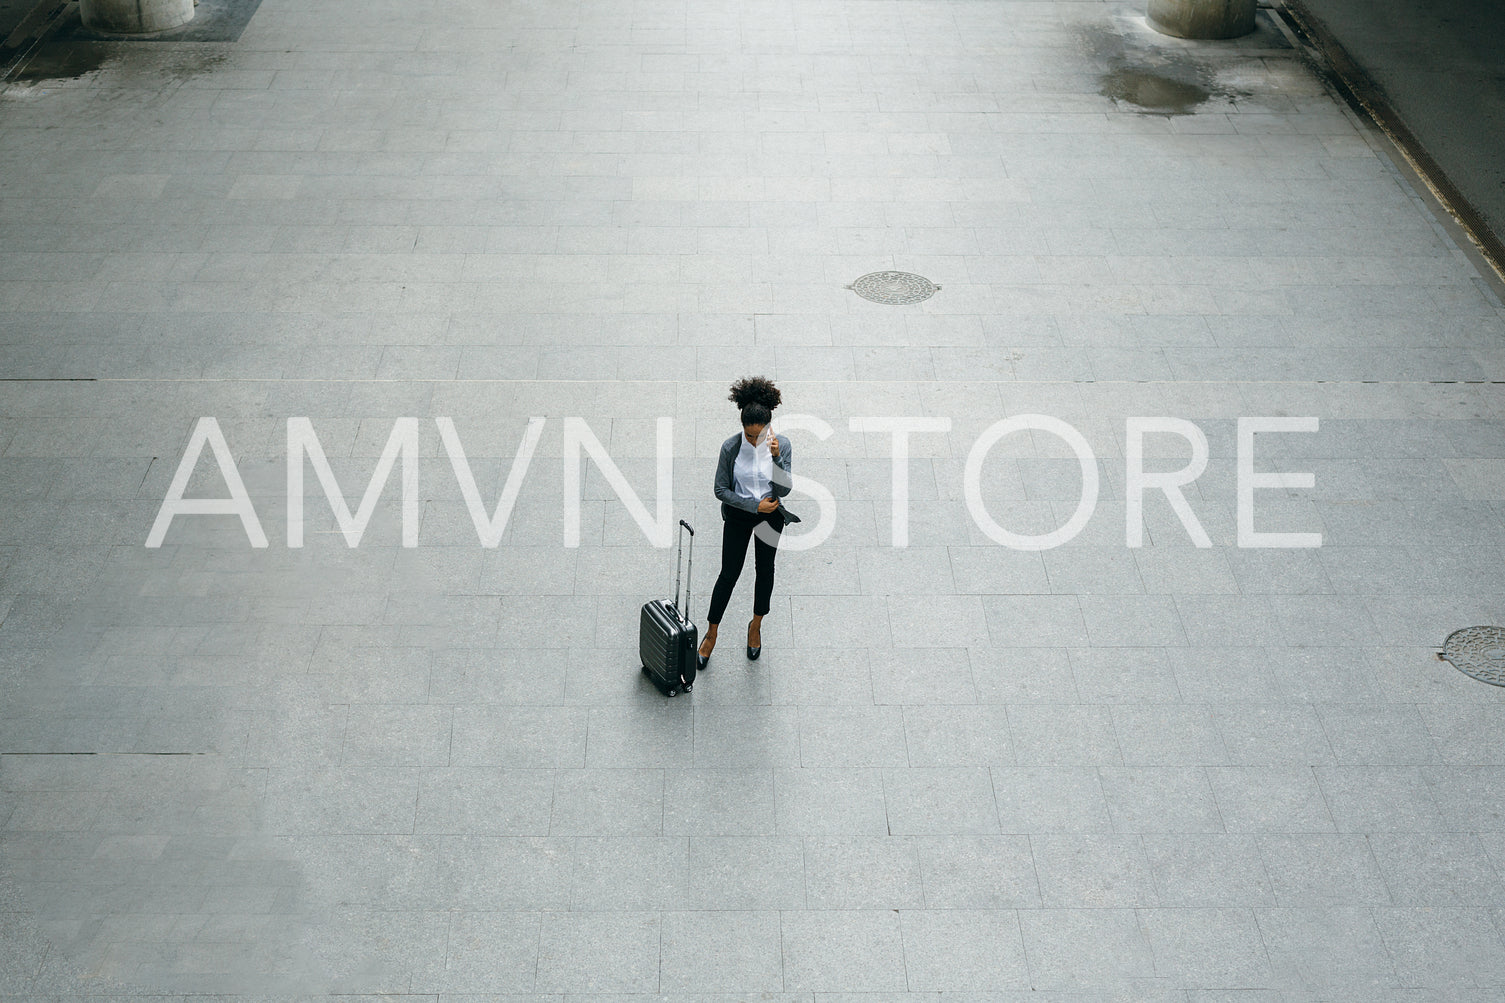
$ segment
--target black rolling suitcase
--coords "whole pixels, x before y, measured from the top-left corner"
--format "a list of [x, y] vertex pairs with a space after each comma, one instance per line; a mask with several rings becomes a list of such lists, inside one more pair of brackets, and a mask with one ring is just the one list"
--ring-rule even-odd
[[[644, 672], [667, 697], [691, 690], [696, 674], [698, 647], [698, 629], [690, 618], [681, 613], [689, 608], [689, 572], [693, 567], [693, 529], [685, 520], [680, 520], [679, 549], [676, 560], [675, 600], [653, 600], [642, 606], [640, 621], [640, 658]], [[679, 604], [680, 587], [679, 570], [682, 564], [684, 531], [688, 531], [691, 538], [689, 569], [686, 573], [684, 607]]]

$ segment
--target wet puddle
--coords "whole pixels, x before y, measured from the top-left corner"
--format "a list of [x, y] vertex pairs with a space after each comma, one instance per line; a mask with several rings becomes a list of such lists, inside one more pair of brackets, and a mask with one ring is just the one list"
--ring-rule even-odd
[[8, 83], [35, 84], [50, 81], [77, 80], [111, 65], [127, 74], [154, 74], [181, 79], [209, 71], [224, 62], [229, 50], [224, 46], [185, 46], [157, 44], [180, 42], [234, 42], [258, 7], [261, 0], [200, 0], [194, 20], [180, 29], [149, 35], [114, 38], [102, 36], [83, 26], [77, 4], [66, 6], [59, 15], [10, 50], [0, 49], [0, 79]]
[[1194, 114], [1201, 105], [1216, 98], [1235, 99], [1241, 94], [1218, 83], [1218, 59], [1226, 60], [1234, 55], [1232, 50], [1194, 49], [1186, 45], [1168, 44], [1139, 24], [1125, 23], [1082, 25], [1075, 30], [1082, 50], [1098, 68], [1099, 93], [1122, 106], [1128, 106], [1146, 113], [1170, 116]]
[[10, 79], [15, 83], [32, 83], [51, 80], [75, 79], [100, 69], [109, 62], [114, 55], [109, 46], [102, 43], [63, 43], [51, 42], [42, 45], [21, 67]]
[[1166, 114], [1189, 114], [1212, 96], [1211, 91], [1204, 86], [1145, 69], [1128, 66], [1118, 66], [1101, 75], [1101, 94], [1116, 101], [1128, 103], [1148, 111]]
[[122, 74], [128, 79], [150, 77], [164, 82], [184, 79], [214, 70], [226, 60], [224, 51], [195, 48], [140, 47], [130, 42], [98, 42], [53, 38], [43, 42], [8, 79], [11, 83], [32, 85], [53, 81], [76, 80], [107, 68], [111, 74]]

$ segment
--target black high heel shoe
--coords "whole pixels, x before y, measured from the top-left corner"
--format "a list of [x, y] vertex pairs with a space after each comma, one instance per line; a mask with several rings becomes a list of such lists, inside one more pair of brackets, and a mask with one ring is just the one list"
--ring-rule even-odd
[[[747, 658], [750, 660], [756, 660], [759, 658], [761, 651], [761, 645], [755, 647], [750, 644], [747, 647]], [[750, 621], [749, 627], [751, 627], [751, 623]]]

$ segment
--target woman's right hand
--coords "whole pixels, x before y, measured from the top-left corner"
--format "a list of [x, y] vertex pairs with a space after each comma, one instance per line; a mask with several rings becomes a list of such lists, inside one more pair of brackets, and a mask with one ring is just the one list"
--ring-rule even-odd
[[761, 500], [758, 504], [758, 512], [764, 514], [774, 512], [778, 507], [779, 503], [776, 498], [769, 497]]

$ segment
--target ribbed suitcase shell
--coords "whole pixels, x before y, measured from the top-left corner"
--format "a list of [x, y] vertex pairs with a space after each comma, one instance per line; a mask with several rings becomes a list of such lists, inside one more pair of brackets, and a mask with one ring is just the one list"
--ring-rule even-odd
[[681, 518], [678, 535], [679, 551], [676, 558], [675, 600], [653, 600], [643, 605], [640, 618], [640, 659], [644, 672], [666, 696], [673, 697], [692, 688], [697, 669], [698, 629], [692, 621], [682, 618], [679, 612], [680, 593], [679, 569], [683, 555], [683, 542], [686, 531], [691, 537], [691, 559], [686, 574], [684, 604], [687, 609], [690, 603], [689, 578], [693, 568], [693, 527]]
[[696, 655], [698, 644], [698, 627], [681, 621], [673, 603], [667, 600], [654, 600], [643, 605], [640, 620], [640, 659], [644, 670], [660, 690], [671, 697], [691, 689], [696, 675]]

